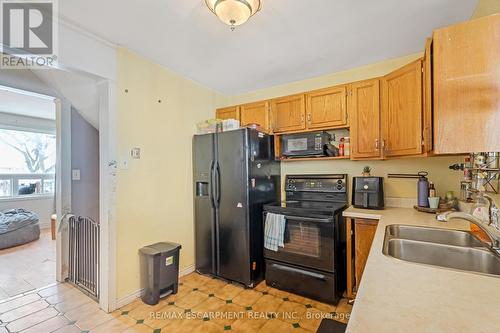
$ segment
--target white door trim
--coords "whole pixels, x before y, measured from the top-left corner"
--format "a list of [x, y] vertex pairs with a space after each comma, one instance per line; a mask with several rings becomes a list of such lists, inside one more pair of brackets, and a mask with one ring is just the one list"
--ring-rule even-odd
[[99, 104], [99, 143], [100, 165], [100, 210], [99, 214], [100, 222], [100, 247], [99, 270], [99, 303], [101, 308], [109, 313], [116, 309], [116, 220], [115, 216], [116, 176], [117, 167], [116, 156], [116, 84], [109, 80], [104, 80], [98, 83]]
[[56, 145], [57, 149], [56, 156], [56, 213], [57, 217], [56, 228], [57, 233], [56, 240], [56, 280], [59, 282], [64, 282], [68, 276], [69, 257], [67, 226], [63, 224], [63, 218], [65, 214], [71, 212], [71, 106], [67, 100], [57, 98], [54, 100], [56, 107]]
[[[56, 204], [56, 213], [57, 217], [56, 224], [56, 231], [60, 230], [61, 219], [63, 215], [62, 202], [62, 182], [61, 169], [62, 165], [60, 156], [62, 152], [61, 138], [62, 128], [62, 108], [60, 99], [56, 99], [54, 100], [56, 111], [56, 180], [56, 192], [55, 196]], [[59, 232], [56, 232], [56, 281], [63, 282], [65, 277], [63, 276], [62, 251], [62, 241]]]

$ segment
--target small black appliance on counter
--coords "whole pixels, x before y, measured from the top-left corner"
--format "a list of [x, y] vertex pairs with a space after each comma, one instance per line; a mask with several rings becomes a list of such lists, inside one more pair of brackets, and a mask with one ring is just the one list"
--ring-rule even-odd
[[353, 177], [352, 196], [352, 205], [357, 208], [376, 209], [384, 209], [384, 202], [383, 177]]

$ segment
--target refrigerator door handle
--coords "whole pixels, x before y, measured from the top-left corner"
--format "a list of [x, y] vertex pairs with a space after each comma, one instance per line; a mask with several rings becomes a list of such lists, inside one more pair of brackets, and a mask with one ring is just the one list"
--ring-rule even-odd
[[216, 208], [216, 204], [215, 197], [216, 199], [215, 191], [216, 193], [215, 171], [215, 161], [212, 161], [210, 167], [210, 198], [213, 208]]
[[216, 206], [218, 209], [220, 205], [221, 195], [221, 181], [220, 170], [220, 166], [218, 162], [217, 163], [215, 167], [216, 185], [217, 185], [216, 194]]

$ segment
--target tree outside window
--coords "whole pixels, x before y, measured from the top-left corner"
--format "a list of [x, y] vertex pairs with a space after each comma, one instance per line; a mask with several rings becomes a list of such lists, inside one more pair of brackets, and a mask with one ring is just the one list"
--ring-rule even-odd
[[0, 129], [0, 197], [23, 195], [41, 194], [54, 193], [55, 188], [54, 178], [56, 158], [56, 138], [54, 134], [41, 133], [17, 130], [12, 130]]

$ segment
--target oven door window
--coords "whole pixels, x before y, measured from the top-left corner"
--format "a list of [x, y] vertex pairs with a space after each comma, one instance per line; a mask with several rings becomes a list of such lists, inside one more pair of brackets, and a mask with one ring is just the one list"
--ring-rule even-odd
[[332, 272], [334, 271], [334, 256], [335, 240], [334, 233], [336, 223], [330, 219], [328, 223], [323, 219], [319, 219], [304, 217], [293, 217], [286, 220], [284, 243], [284, 247], [279, 247], [278, 251], [272, 251], [265, 249], [265, 257], [271, 259], [306, 267]]
[[296, 222], [298, 223], [288, 223], [288, 225], [285, 229], [284, 245], [283, 252], [287, 252], [306, 256], [315, 258], [319, 258], [321, 255], [321, 231], [319, 226], [309, 223]]

